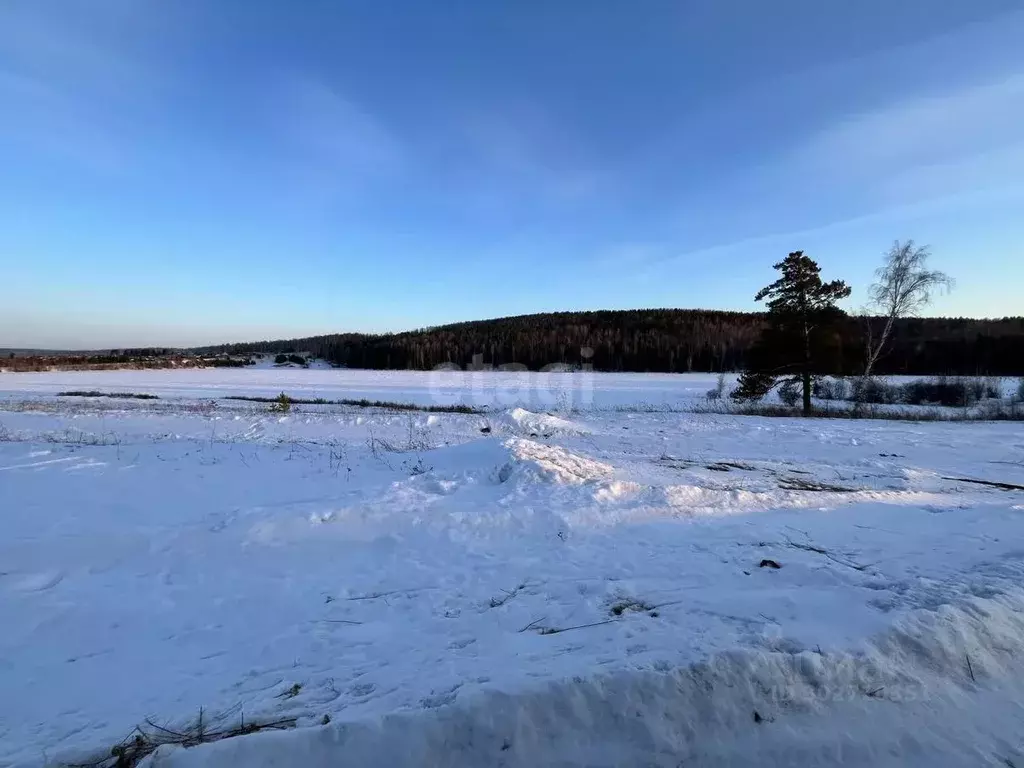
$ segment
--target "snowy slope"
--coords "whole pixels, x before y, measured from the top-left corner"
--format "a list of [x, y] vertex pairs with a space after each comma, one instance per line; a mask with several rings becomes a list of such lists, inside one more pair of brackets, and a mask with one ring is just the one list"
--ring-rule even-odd
[[[757, 753], [763, 765], [1022, 765], [1020, 659], [1024, 639], [1024, 493], [969, 481], [1024, 484], [1024, 434], [1018, 425], [831, 421], [595, 410], [576, 415], [517, 407], [481, 416], [296, 405], [286, 416], [249, 403], [207, 404], [208, 392], [253, 385], [225, 370], [204, 381], [201, 400], [187, 396], [196, 383], [144, 372], [149, 386], [24, 378], [0, 417], [0, 764], [82, 762], [106, 753], [140, 723], [185, 728], [201, 710], [224, 721], [296, 718], [296, 728], [155, 754], [153, 765], [336, 765], [340, 751], [355, 765], [748, 765]], [[163, 377], [179, 399], [140, 402], [52, 399], [43, 392], [77, 388], [151, 390]], [[654, 386], [614, 376], [595, 401], [650, 403]], [[416, 375], [390, 378], [366, 372], [361, 391], [416, 393]], [[322, 375], [357, 372], [259, 371], [297, 377], [289, 381], [324, 396]]]

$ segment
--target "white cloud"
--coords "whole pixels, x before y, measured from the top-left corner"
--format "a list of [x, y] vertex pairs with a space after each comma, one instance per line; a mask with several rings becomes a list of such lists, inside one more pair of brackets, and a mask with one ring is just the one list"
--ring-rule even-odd
[[469, 172], [475, 185], [494, 189], [498, 197], [523, 194], [557, 202], [571, 202], [590, 199], [604, 187], [605, 172], [587, 159], [581, 137], [568, 134], [549, 112], [534, 104], [517, 103], [492, 106], [470, 111], [457, 120], [455, 134], [462, 142], [459, 147], [463, 155], [468, 155], [471, 165]]
[[[935, 94], [905, 94], [871, 111], [841, 115], [762, 166], [740, 175], [732, 186], [716, 190], [715, 206], [731, 196], [737, 221], [751, 220], [736, 227], [732, 238], [673, 256], [651, 259], [650, 266], [697, 263], [755, 250], [778, 252], [816, 240], [847, 238], [855, 231], [882, 231], [881, 241], [890, 236], [907, 236], [900, 228], [908, 222], [932, 216], [954, 216], [965, 209], [1024, 198], [1024, 72], [1007, 71]], [[700, 225], [700, 210], [689, 219]]]
[[665, 244], [650, 242], [622, 242], [612, 244], [600, 250], [593, 258], [593, 265], [600, 268], [604, 267], [618, 269], [649, 263], [652, 259], [664, 254]]
[[[933, 193], [943, 194], [963, 190], [962, 185], [968, 178], [973, 185], [1000, 184], [1010, 178], [1011, 171], [984, 161], [993, 153], [1012, 149], [1021, 139], [1020, 127], [1024, 122], [1024, 73], [1013, 73], [996, 80], [961, 87], [947, 93], [898, 100], [873, 112], [844, 116], [817, 134], [780, 162], [791, 173], [807, 174], [818, 183], [879, 184], [884, 188], [887, 181], [909, 172], [932, 169], [927, 175]], [[934, 169], [947, 167], [951, 172], [943, 176]], [[974, 173], [963, 173], [973, 165]]]
[[834, 241], [838, 238], [848, 238], [850, 234], [869, 227], [886, 231], [896, 225], [898, 237], [904, 234], [897, 228], [906, 220], [957, 213], [967, 207], [980, 207], [1024, 199], [1024, 189], [999, 188], [988, 190], [947, 195], [911, 204], [890, 207], [844, 218], [838, 218], [813, 226], [795, 230], [764, 233], [736, 240], [730, 240], [705, 247], [686, 251], [649, 263], [645, 274], [655, 274], [666, 266], [673, 266], [711, 263], [732, 258], [741, 253], [761, 252], [779, 254], [789, 249], [800, 247], [811, 241]]
[[276, 109], [285, 123], [286, 130], [305, 151], [314, 155], [317, 161], [326, 163], [335, 171], [359, 174], [364, 177], [392, 176], [403, 168], [407, 158], [401, 141], [373, 114], [321, 80], [305, 76], [286, 77], [277, 93]]

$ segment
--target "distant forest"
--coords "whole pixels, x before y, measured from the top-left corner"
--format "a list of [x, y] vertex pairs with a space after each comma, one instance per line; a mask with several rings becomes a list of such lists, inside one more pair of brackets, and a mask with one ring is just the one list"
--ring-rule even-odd
[[[764, 314], [704, 310], [652, 309], [638, 310], [547, 313], [469, 322], [391, 334], [336, 334], [294, 339], [231, 344], [197, 349], [199, 353], [226, 352], [231, 354], [308, 352], [339, 366], [373, 369], [430, 369], [445, 363], [467, 368], [479, 354], [485, 366], [519, 364], [536, 371], [550, 364], [592, 364], [596, 370], [648, 372], [733, 371], [744, 369], [747, 354], [764, 325]], [[1024, 375], [1024, 317], [984, 320], [964, 318], [912, 318], [897, 320], [889, 351], [876, 367], [878, 374]], [[862, 370], [864, 357], [864, 318], [846, 317], [833, 336], [830, 373], [855, 374]], [[580, 359], [583, 348], [593, 351], [590, 359]]]

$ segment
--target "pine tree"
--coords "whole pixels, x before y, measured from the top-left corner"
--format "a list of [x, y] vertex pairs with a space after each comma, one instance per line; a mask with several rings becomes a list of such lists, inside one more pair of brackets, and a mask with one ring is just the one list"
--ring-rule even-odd
[[840, 279], [823, 284], [818, 264], [801, 251], [795, 251], [773, 267], [781, 272], [780, 278], [757, 293], [754, 300], [762, 301], [767, 299], [768, 323], [751, 352], [751, 359], [733, 396], [739, 400], [760, 399], [778, 383], [780, 375], [788, 374], [786, 381], [802, 384], [803, 413], [810, 414], [812, 382], [816, 375], [829, 367], [827, 350], [829, 330], [845, 315], [834, 303], [850, 295], [851, 289]]

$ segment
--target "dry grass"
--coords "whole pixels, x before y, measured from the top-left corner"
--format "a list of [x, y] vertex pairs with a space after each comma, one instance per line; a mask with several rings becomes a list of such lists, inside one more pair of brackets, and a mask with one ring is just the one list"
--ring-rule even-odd
[[816, 480], [797, 477], [783, 477], [778, 480], [779, 487], [785, 490], [799, 490], [817, 492], [852, 493], [857, 491], [858, 489], [835, 485]]
[[976, 407], [956, 409], [918, 406], [890, 406], [884, 407], [868, 406], [857, 409], [844, 407], [832, 409], [815, 408], [808, 414], [804, 414], [801, 409], [780, 404], [764, 403], [754, 403], [716, 406], [712, 408], [701, 406], [694, 408], [691, 412], [730, 415], [793, 418], [805, 417], [810, 418], [905, 421], [910, 422], [973, 422], [996, 421], [1024, 421], [1024, 404], [997, 401], [985, 403]]
[[[421, 405], [409, 403], [363, 399], [337, 399], [333, 400], [321, 398], [298, 398], [284, 395], [289, 403], [293, 405], [336, 405], [366, 408], [375, 408], [396, 411], [408, 411], [441, 413], [482, 414], [482, 410], [461, 404], [445, 405]], [[281, 402], [281, 395], [274, 397], [233, 395], [221, 398], [227, 400], [275, 404]]]
[[148, 719], [141, 725], [137, 726], [120, 742], [112, 747], [108, 754], [88, 762], [66, 764], [68, 768], [134, 768], [161, 746], [170, 745], [189, 747], [267, 730], [280, 730], [292, 728], [296, 725], [296, 718], [284, 718], [276, 720], [256, 720], [247, 722], [241, 714], [237, 723], [226, 725], [227, 714], [211, 718], [201, 709], [196, 720], [180, 729], [160, 725]]
[[753, 471], [757, 471], [758, 468], [750, 464], [734, 461], [720, 461], [705, 465], [707, 469], [722, 472], [726, 472], [734, 470]]
[[116, 398], [123, 399], [154, 400], [159, 398], [155, 395], [146, 393], [124, 392], [104, 392], [92, 390], [88, 391], [73, 390], [59, 392], [58, 397]]

